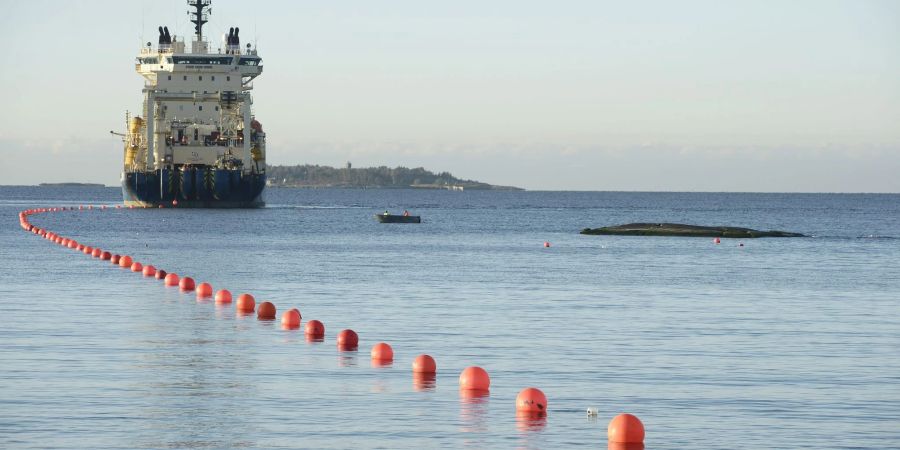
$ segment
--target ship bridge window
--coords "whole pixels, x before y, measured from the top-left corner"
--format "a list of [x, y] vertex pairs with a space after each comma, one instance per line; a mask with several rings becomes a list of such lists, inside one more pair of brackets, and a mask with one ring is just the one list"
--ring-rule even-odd
[[147, 58], [142, 58], [141, 61], [144, 64], [157, 64], [158, 62], [158, 58], [156, 57], [145, 57]]
[[226, 65], [231, 64], [232, 58], [230, 57], [199, 56], [195, 57], [181, 57], [177, 56], [173, 58], [174, 64], [184, 64], [207, 65]]
[[241, 58], [240, 60], [240, 64], [242, 65], [255, 66], [260, 64], [261, 60], [261, 58]]

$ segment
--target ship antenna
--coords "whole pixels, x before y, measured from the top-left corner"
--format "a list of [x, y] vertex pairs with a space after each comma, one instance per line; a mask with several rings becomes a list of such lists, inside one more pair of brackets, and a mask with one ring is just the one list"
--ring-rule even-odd
[[195, 24], [195, 33], [197, 37], [197, 41], [202, 41], [202, 28], [204, 24], [208, 22], [208, 13], [211, 12], [210, 6], [211, 0], [188, 0], [186, 3], [196, 11], [189, 11], [191, 18], [191, 22]]

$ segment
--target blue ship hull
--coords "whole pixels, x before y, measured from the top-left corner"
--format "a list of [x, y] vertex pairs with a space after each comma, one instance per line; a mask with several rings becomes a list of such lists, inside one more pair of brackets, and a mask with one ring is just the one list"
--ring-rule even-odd
[[257, 173], [246, 175], [240, 170], [205, 168], [190, 168], [186, 169], [166, 169], [143, 172], [124, 172], [122, 183], [123, 200], [126, 205], [158, 207], [160, 205], [171, 206], [175, 199], [179, 207], [208, 208], [254, 208], [264, 206], [263, 193], [266, 183], [266, 175]]

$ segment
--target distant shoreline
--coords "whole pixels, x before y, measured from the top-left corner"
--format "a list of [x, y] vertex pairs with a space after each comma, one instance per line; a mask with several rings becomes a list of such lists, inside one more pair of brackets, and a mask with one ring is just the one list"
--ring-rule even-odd
[[525, 190], [517, 187], [493, 185], [475, 180], [457, 178], [448, 172], [435, 173], [421, 167], [409, 168], [401, 166], [392, 168], [386, 166], [355, 168], [348, 162], [344, 168], [308, 164], [288, 166], [274, 165], [267, 165], [268, 187], [316, 188], [357, 188], [366, 189], [373, 188], [400, 189], [404, 188], [450, 190], [454, 191], [475, 190]]
[[68, 182], [62, 182], [60, 183], [39, 183], [38, 186], [41, 187], [106, 187], [106, 185], [97, 183], [90, 183]]
[[436, 190], [447, 190], [456, 191], [477, 190], [482, 191], [486, 190], [493, 191], [525, 191], [525, 189], [511, 186], [481, 185], [422, 185], [397, 186], [395, 185], [372, 185], [368, 186], [350, 185], [316, 184], [274, 184], [267, 186], [267, 188], [286, 189], [384, 189], [388, 190], [411, 189]]

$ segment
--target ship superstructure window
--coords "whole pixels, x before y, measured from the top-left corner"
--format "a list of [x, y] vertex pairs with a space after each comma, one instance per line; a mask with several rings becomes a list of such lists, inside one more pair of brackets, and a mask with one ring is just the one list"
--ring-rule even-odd
[[183, 80], [186, 81], [187, 81], [187, 76], [183, 76]]
[[175, 64], [207, 65], [226, 65], [231, 64], [233, 58], [229, 57], [203, 56], [177, 56], [172, 59]]
[[158, 58], [156, 57], [146, 57], [148, 58], [144, 58], [140, 61], [144, 64], [157, 64], [158, 62]]
[[198, 77], [198, 80], [201, 81], [203, 80], [202, 75]]
[[215, 81], [215, 76], [213, 76], [215, 75], [211, 76], [211, 81]]
[[241, 58], [240, 60], [240, 64], [243, 65], [254, 66], [259, 65], [260, 61], [261, 63], [261, 58]]
[[198, 110], [201, 111], [203, 110], [203, 106], [201, 104], [199, 107], [198, 105]]
[[168, 75], [168, 79], [170, 82], [172, 78], [171, 75]]
[[229, 76], [227, 76], [226, 79], [226, 81], [230, 81], [231, 77]]

